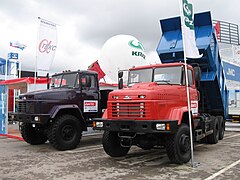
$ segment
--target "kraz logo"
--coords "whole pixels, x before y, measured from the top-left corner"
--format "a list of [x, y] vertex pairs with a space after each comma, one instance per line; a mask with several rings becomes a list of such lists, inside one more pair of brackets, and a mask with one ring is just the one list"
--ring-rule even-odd
[[[130, 40], [132, 41], [128, 41], [130, 42], [128, 43], [130, 47], [143, 51], [144, 51], [143, 45], [138, 41], [134, 40]], [[139, 51], [132, 51], [132, 56], [139, 56], [143, 58], [144, 60], [145, 58], [145, 54]]]
[[41, 53], [45, 53], [43, 52], [50, 53], [51, 51], [55, 51], [57, 46], [55, 45], [50, 44], [53, 42], [51, 41], [46, 40], [48, 39], [44, 39], [39, 43], [39, 47], [38, 48]]
[[185, 25], [189, 28], [191, 29], [189, 30], [194, 30], [194, 26], [193, 13], [193, 5], [186, 0], [182, 0], [183, 4], [183, 10]]

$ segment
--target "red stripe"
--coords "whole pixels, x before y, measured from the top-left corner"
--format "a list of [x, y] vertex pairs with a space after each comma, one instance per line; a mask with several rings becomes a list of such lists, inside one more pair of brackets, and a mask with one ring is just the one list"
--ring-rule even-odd
[[24, 141], [22, 137], [12, 135], [8, 134], [0, 134], [0, 136], [4, 136], [8, 138], [17, 139], [17, 140]]

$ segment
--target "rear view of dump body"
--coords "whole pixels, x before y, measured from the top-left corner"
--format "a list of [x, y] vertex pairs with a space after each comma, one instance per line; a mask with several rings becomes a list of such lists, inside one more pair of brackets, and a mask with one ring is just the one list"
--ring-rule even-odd
[[[190, 137], [185, 78], [184, 73], [182, 35], [181, 30], [180, 17], [160, 20], [162, 31], [162, 36], [157, 48], [157, 52], [161, 60], [162, 64], [137, 67], [129, 69], [129, 73], [128, 88], [109, 93], [108, 109], [103, 118], [95, 119], [95, 129], [104, 130], [103, 141], [104, 150], [109, 155], [114, 157], [126, 155], [132, 145], [136, 145], [144, 149], [148, 149], [162, 145], [166, 147], [167, 153], [169, 158], [172, 162], [181, 164], [189, 161], [191, 157], [190, 150]], [[191, 114], [193, 121], [193, 139], [196, 141], [203, 140], [209, 143], [217, 143], [219, 139], [223, 139], [225, 124], [224, 120], [227, 115], [227, 92], [224, 74], [215, 33], [210, 14], [210, 12], [195, 14], [195, 27], [196, 43], [202, 57], [198, 59], [188, 59], [188, 73], [191, 109]]]

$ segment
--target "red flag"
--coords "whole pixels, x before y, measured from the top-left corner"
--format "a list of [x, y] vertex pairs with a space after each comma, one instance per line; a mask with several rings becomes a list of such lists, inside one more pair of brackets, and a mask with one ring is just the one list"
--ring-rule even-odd
[[214, 27], [216, 31], [216, 35], [218, 40], [220, 40], [220, 21], [218, 21], [215, 25]]
[[88, 70], [94, 71], [98, 73], [98, 80], [102, 79], [105, 75], [105, 74], [101, 68], [98, 62], [99, 61], [95, 61], [95, 62], [91, 64], [88, 68]]

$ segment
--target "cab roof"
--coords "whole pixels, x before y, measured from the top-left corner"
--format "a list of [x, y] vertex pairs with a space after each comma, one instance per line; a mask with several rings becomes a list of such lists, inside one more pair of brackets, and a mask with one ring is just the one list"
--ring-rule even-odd
[[[157, 64], [147, 65], [135, 67], [128, 69], [131, 70], [136, 70], [147, 69], [151, 68], [152, 69], [160, 67], [171, 67], [184, 66], [184, 63], [168, 63], [164, 64]], [[190, 68], [192, 67], [190, 65], [186, 65]]]

